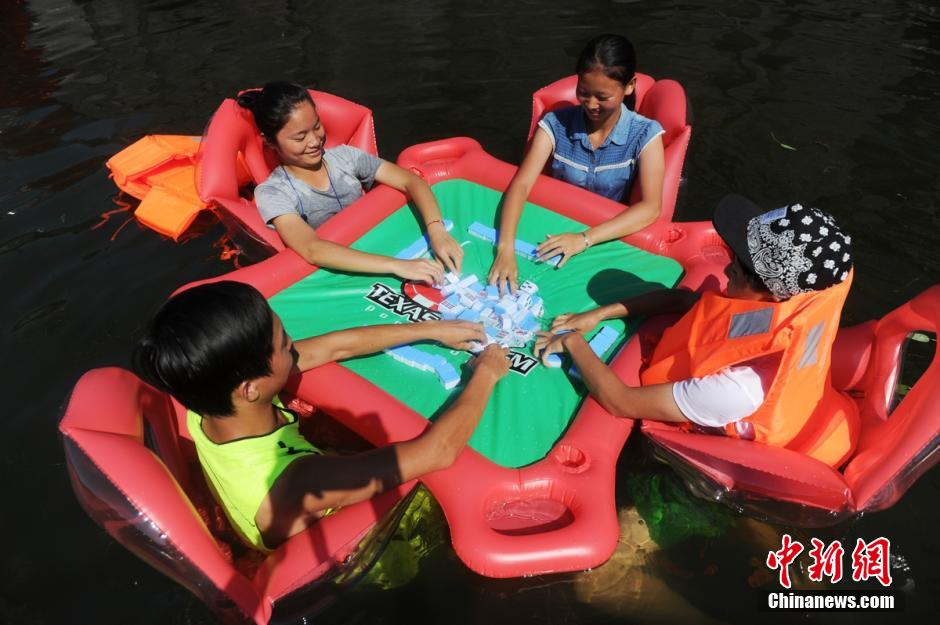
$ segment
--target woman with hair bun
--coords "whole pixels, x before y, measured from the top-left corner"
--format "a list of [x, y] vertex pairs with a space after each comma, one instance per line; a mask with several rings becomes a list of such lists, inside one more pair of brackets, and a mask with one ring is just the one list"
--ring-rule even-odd
[[530, 146], [504, 197], [497, 254], [489, 274], [489, 283], [514, 292], [517, 288], [518, 276], [514, 246], [517, 225], [530, 191], [550, 158], [552, 176], [616, 201], [627, 198], [633, 184], [640, 184], [641, 198], [614, 218], [583, 231], [550, 235], [538, 247], [539, 257], [543, 260], [562, 254], [559, 269], [573, 256], [598, 243], [620, 238], [638, 231], [654, 222], [660, 214], [664, 172], [663, 129], [660, 124], [633, 111], [636, 82], [636, 58], [633, 45], [623, 36], [607, 34], [595, 38], [583, 49], [576, 64], [577, 82], [576, 95], [580, 104], [548, 113], [539, 121]]
[[[237, 103], [251, 111], [266, 144], [275, 151], [281, 163], [255, 190], [255, 201], [266, 224], [275, 229], [285, 244], [312, 264], [331, 269], [360, 273], [393, 274], [403, 279], [441, 284], [445, 269], [459, 273], [463, 255], [462, 247], [446, 232], [437, 202], [429, 186], [413, 173], [348, 145], [325, 148], [325, 131], [309, 92], [300, 85], [284, 82], [270, 82], [259, 91], [250, 91], [238, 96]], [[314, 230], [327, 219], [361, 197], [376, 181], [399, 190], [412, 198], [423, 221], [435, 259], [405, 260], [363, 252], [319, 238]]]

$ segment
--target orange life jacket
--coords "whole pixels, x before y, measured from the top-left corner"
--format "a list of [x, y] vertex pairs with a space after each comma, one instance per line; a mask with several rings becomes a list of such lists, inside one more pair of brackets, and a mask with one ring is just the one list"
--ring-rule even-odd
[[[123, 191], [141, 200], [134, 216], [143, 224], [177, 241], [207, 204], [200, 199], [196, 186], [196, 159], [201, 140], [199, 136], [147, 135], [106, 161], [116, 185]], [[240, 151], [236, 158], [236, 175], [240, 186], [251, 180]]]
[[832, 344], [838, 330], [841, 310], [852, 281], [851, 273], [842, 283], [824, 290], [800, 294], [782, 302], [771, 302], [734, 299], [714, 292], [705, 293], [693, 308], [663, 334], [641, 376], [643, 385], [671, 382], [713, 374], [725, 367], [775, 353], [781, 356], [779, 367], [761, 405], [753, 415], [725, 427], [727, 435], [795, 450], [836, 467], [851, 455], [858, 437], [859, 419], [856, 403], [832, 386], [829, 374]]

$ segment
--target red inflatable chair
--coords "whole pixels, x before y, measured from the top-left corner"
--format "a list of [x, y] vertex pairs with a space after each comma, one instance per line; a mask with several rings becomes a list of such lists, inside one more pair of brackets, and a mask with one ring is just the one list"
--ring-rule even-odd
[[93, 520], [133, 553], [195, 594], [226, 623], [294, 622], [323, 608], [339, 591], [370, 566], [397, 524], [414, 481], [366, 502], [344, 508], [293, 537], [266, 557], [241, 547], [207, 489], [185, 426], [185, 410], [168, 396], [148, 386], [131, 373], [116, 367], [89, 371], [78, 381], [59, 425], [73, 488], [82, 506]]
[[[692, 128], [687, 122], [687, 102], [684, 89], [678, 82], [669, 79], [657, 80], [648, 75], [636, 73], [636, 111], [644, 116], [658, 121], [665, 130], [663, 140], [665, 151], [665, 171], [661, 213], [658, 222], [667, 223], [672, 221], [685, 157], [690, 139]], [[561, 79], [540, 89], [532, 95], [532, 115], [527, 141], [531, 140], [538, 122], [545, 113], [579, 103], [575, 95], [577, 80], [576, 74]], [[638, 187], [634, 186], [630, 200], [632, 204], [638, 197]]]
[[[893, 505], [922, 474], [940, 460], [940, 358], [935, 352], [931, 364], [896, 407], [893, 394], [900, 377], [905, 342], [914, 332], [937, 332], [940, 321], [940, 284], [927, 290], [880, 319], [840, 329], [833, 347], [831, 373], [834, 386], [854, 398], [860, 407], [861, 427], [856, 449], [840, 470], [797, 452], [750, 441], [682, 431], [664, 423], [644, 421], [641, 429], [653, 444], [657, 454], [675, 468], [694, 492], [708, 499], [719, 500], [759, 518], [804, 527], [828, 526], [859, 513], [883, 510]], [[626, 239], [632, 243], [680, 260], [687, 272], [681, 283], [695, 290], [723, 288], [727, 278], [717, 270], [731, 259], [710, 222], [656, 224]], [[623, 379], [630, 385], [640, 384], [637, 370]], [[664, 327], [672, 320], [659, 318], [650, 321]], [[632, 341], [624, 349], [640, 349]]]
[[[246, 181], [256, 185], [264, 181], [278, 162], [275, 153], [264, 144], [251, 112], [239, 106], [234, 99], [225, 99], [215, 113], [206, 130], [197, 159], [197, 188], [200, 198], [215, 209], [226, 225], [243, 230], [253, 238], [278, 252], [285, 247], [277, 233], [262, 221], [253, 200], [240, 194], [240, 189]], [[310, 90], [326, 134], [327, 148], [347, 144], [377, 156], [377, 150], [372, 111], [363, 106], [328, 93]], [[240, 157], [243, 161], [248, 180], [243, 180], [239, 164]]]

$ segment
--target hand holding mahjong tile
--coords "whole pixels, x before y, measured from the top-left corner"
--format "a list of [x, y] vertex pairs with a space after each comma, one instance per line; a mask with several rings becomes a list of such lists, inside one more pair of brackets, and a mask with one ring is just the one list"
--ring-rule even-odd
[[475, 275], [458, 276], [453, 273], [448, 273], [439, 288], [407, 283], [403, 291], [415, 301], [440, 313], [443, 319], [454, 319], [482, 324], [487, 338], [471, 346], [470, 352], [479, 352], [488, 344], [497, 343], [505, 347], [524, 347], [534, 338], [534, 333], [541, 328], [541, 318], [544, 313], [543, 299], [537, 295], [538, 287], [531, 281], [524, 282], [515, 293], [501, 295], [496, 285], [486, 285]]

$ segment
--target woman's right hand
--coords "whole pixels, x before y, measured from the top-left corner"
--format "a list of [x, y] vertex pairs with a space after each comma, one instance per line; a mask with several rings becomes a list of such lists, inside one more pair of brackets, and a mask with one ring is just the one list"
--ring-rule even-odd
[[518, 287], [518, 269], [514, 250], [504, 251], [499, 250], [497, 253], [490, 270], [488, 278], [488, 284], [497, 286], [501, 295], [508, 293], [515, 294]]
[[444, 283], [444, 267], [439, 261], [430, 259], [400, 260], [396, 259], [394, 265], [392, 265], [392, 273], [405, 280], [418, 281], [431, 285], [439, 285]]
[[599, 315], [598, 309], [596, 309], [580, 313], [568, 313], [557, 316], [552, 322], [551, 331], [554, 333], [564, 330], [571, 330], [582, 334], [586, 334], [595, 328], [602, 320]]
[[496, 343], [491, 343], [485, 349], [467, 364], [475, 370], [475, 375], [479, 373], [485, 372], [495, 376], [495, 380], [499, 380], [507, 374], [510, 366], [509, 355], [509, 350]]

